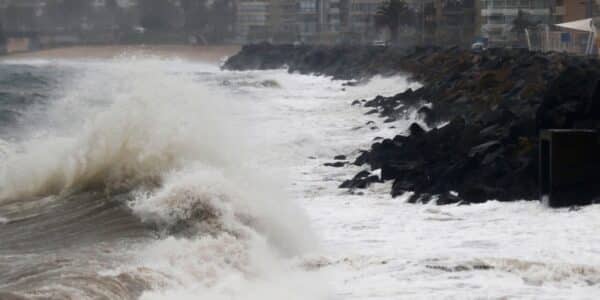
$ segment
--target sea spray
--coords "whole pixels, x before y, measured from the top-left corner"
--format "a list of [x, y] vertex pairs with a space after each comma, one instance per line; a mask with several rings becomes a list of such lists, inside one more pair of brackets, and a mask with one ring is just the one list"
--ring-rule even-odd
[[124, 61], [118, 66], [94, 68], [69, 87], [65, 97], [56, 101], [48, 110], [47, 127], [38, 125], [34, 138], [22, 142], [20, 152], [7, 158], [0, 171], [0, 200], [60, 193], [74, 189], [83, 190], [92, 185], [108, 189], [133, 187], [146, 181], [151, 182], [163, 172], [183, 166], [190, 161], [200, 161], [221, 166], [233, 164], [230, 159], [243, 144], [231, 147], [237, 140], [231, 139], [231, 133], [242, 129], [228, 129], [225, 120], [229, 117], [225, 109], [226, 98], [194, 81], [191, 75], [170, 73], [161, 68], [161, 61], [132, 62]]
[[[301, 209], [289, 201], [279, 182], [265, 175], [266, 168], [251, 162], [261, 153], [247, 150], [245, 128], [242, 119], [235, 117], [243, 114], [245, 104], [199, 80], [194, 72], [187, 72], [183, 63], [180, 69], [173, 69], [173, 62], [122, 58], [109, 64], [91, 63], [85, 66], [80, 78], [66, 86], [63, 95], [45, 108], [45, 117], [32, 123], [25, 138], [18, 144], [19, 151], [8, 153], [0, 166], [0, 204], [19, 203], [53, 195], [58, 202], [70, 195], [88, 194], [105, 196], [129, 194], [131, 214], [157, 229], [159, 239], [137, 245], [119, 254], [131, 259], [117, 268], [101, 270], [102, 282], [111, 282], [122, 277], [149, 281], [139, 286], [150, 286], [141, 298], [196, 298], [199, 294], [211, 299], [278, 299], [285, 295], [303, 299], [320, 299], [328, 295], [320, 279], [291, 263], [291, 258], [316, 248], [316, 241]], [[69, 284], [66, 280], [55, 291], [47, 290], [44, 295], [64, 295]], [[105, 293], [100, 286], [98, 290], [77, 292], [82, 298], [98, 293]], [[84, 201], [96, 201], [86, 196]]]

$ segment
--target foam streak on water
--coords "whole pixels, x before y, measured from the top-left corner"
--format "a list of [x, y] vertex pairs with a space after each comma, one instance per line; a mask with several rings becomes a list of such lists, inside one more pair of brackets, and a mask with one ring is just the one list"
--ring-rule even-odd
[[[42, 100], [19, 107], [18, 119], [8, 120], [0, 134], [0, 299], [18, 296], [35, 299], [294, 299], [569, 298], [594, 299], [600, 283], [599, 211], [596, 205], [578, 211], [550, 210], [536, 202], [497, 203], [463, 206], [412, 205], [389, 197], [389, 184], [376, 184], [360, 195], [336, 189], [340, 183], [362, 169], [352, 165], [336, 169], [322, 166], [340, 153], [353, 159], [377, 137], [390, 137], [407, 129], [417, 116], [411, 111], [394, 123], [385, 123], [358, 106], [350, 106], [352, 100], [399, 92], [414, 84], [401, 77], [374, 79], [364, 86], [348, 87], [324, 77], [288, 74], [284, 71], [237, 72], [219, 71], [217, 66], [180, 61], [125, 57], [110, 61], [37, 61], [26, 68], [35, 77], [51, 69], [61, 71], [59, 79], [45, 87]], [[14, 61], [1, 67], [16, 68]]]

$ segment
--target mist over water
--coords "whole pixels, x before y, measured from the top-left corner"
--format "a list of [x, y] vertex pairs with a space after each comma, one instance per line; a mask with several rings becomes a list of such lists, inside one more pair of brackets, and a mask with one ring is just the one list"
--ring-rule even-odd
[[[0, 257], [0, 271], [0, 287], [8, 292], [32, 298], [95, 298], [192, 299], [202, 295], [211, 299], [278, 299], [285, 296], [295, 299], [318, 299], [327, 296], [326, 289], [318, 279], [299, 268], [293, 258], [319, 247], [302, 209], [290, 200], [280, 179], [272, 178], [268, 166], [260, 165], [256, 158], [264, 155], [262, 147], [252, 146], [247, 139], [254, 134], [248, 120], [249, 106], [242, 93], [223, 88], [223, 80], [236, 75], [219, 73], [217, 66], [149, 58], [124, 57], [108, 62], [51, 62], [37, 66], [41, 70], [57, 65], [71, 70], [71, 74], [55, 86], [54, 98], [24, 107], [22, 115], [9, 126], [21, 133], [20, 139], [3, 140], [0, 170], [0, 215], [2, 219]], [[19, 256], [20, 251], [31, 252], [31, 257]], [[22, 68], [16, 65], [4, 65], [6, 69]]]

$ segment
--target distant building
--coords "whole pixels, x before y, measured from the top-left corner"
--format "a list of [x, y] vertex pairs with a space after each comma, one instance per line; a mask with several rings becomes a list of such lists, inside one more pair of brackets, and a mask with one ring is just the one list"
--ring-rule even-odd
[[[302, 31], [306, 34], [311, 31], [315, 21], [314, 16], [316, 10], [311, 9], [310, 2], [313, 2], [317, 0], [270, 0], [270, 13], [269, 17], [270, 39], [272, 42], [279, 43], [288, 43], [302, 41]], [[302, 22], [307, 22], [307, 26]]]
[[310, 43], [325, 43], [330, 44], [339, 42], [340, 33], [342, 30], [342, 21], [343, 7], [342, 2], [346, 0], [298, 0], [298, 4], [296, 9], [297, 19], [297, 25], [300, 41]]
[[314, 0], [298, 0], [297, 6], [295, 9], [297, 12], [297, 17], [296, 19], [300, 42], [314, 42], [321, 30], [321, 27], [324, 22], [323, 12], [324, 8], [324, 1]]
[[380, 39], [379, 33], [375, 26], [375, 16], [379, 7], [386, 1], [383, 0], [352, 0], [349, 6], [348, 17], [348, 21], [346, 31], [347, 39], [356, 42], [365, 43]]
[[347, 0], [323, 0], [322, 9], [320, 15], [321, 20], [319, 42], [331, 44], [334, 43], [339, 43], [343, 41], [342, 33], [344, 32], [347, 19], [349, 5], [351, 1]]
[[556, 18], [556, 22], [568, 22], [588, 18], [593, 16], [597, 16], [600, 12], [598, 8], [599, 0], [556, 0], [554, 11]]
[[325, 31], [339, 33], [342, 29], [342, 24], [343, 20], [344, 10], [348, 5], [344, 2], [349, 2], [346, 0], [329, 0], [324, 14], [325, 14], [327, 27]]
[[553, 8], [555, 7], [555, 0], [477, 0], [481, 2], [481, 34], [489, 39], [490, 45], [495, 46], [504, 46], [511, 45], [515, 39], [515, 34], [512, 30], [512, 25], [520, 10], [527, 14], [529, 19], [533, 22], [537, 22], [541, 24], [552, 24], [554, 20]]
[[269, 0], [238, 0], [236, 4], [236, 18], [235, 31], [238, 42], [243, 43], [265, 41], [269, 39], [269, 25], [268, 21], [269, 9]]

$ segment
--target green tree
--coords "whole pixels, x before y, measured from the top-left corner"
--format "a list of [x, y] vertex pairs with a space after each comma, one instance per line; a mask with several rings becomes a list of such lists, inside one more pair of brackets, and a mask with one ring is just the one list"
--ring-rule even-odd
[[407, 25], [412, 23], [413, 15], [414, 15], [404, 0], [388, 0], [381, 5], [378, 9], [375, 16], [375, 24], [378, 29], [385, 28], [389, 29], [392, 42], [397, 42], [399, 30], [401, 25]]

